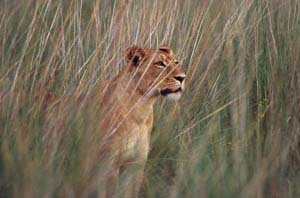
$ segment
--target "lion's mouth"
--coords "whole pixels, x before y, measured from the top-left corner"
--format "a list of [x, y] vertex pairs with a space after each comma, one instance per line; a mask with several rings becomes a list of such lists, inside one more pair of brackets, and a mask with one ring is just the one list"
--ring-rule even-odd
[[182, 88], [181, 87], [175, 90], [169, 89], [168, 88], [163, 90], [161, 90], [161, 95], [166, 96], [169, 94], [175, 93], [182, 92]]

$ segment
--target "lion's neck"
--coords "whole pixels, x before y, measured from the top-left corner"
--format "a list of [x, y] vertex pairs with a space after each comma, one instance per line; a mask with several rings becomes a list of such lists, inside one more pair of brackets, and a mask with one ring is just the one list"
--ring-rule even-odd
[[157, 96], [153, 97], [146, 97], [143, 92], [140, 91], [137, 86], [138, 82], [134, 82], [126, 72], [125, 74], [117, 76], [116, 80], [118, 83], [116, 87], [115, 93], [115, 97], [116, 101], [124, 110], [126, 112], [130, 115], [141, 121], [147, 119], [149, 115], [153, 113], [153, 107], [157, 99]]

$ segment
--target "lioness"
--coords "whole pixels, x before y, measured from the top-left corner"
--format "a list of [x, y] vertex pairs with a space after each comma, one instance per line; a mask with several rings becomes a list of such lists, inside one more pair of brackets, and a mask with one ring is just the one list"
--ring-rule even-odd
[[[144, 168], [149, 151], [150, 141], [150, 134], [153, 124], [153, 107], [159, 96], [163, 96], [173, 100], [178, 100], [181, 96], [184, 87], [185, 73], [181, 70], [179, 62], [175, 58], [173, 52], [169, 47], [163, 46], [156, 50], [145, 49], [137, 46], [127, 47], [125, 56], [127, 65], [119, 74], [109, 81], [104, 81], [92, 91], [91, 97], [96, 103], [100, 102], [100, 110], [103, 116], [100, 121], [97, 132], [101, 138], [99, 155], [109, 156], [109, 165], [103, 169], [108, 169], [101, 180], [104, 183], [99, 190], [98, 197], [112, 197], [116, 196], [127, 197], [137, 197], [142, 181]], [[53, 107], [56, 112], [55, 104], [63, 105], [73, 98], [72, 97], [60, 96], [55, 93], [47, 93], [43, 96], [47, 108]], [[5, 94], [0, 93], [0, 105]], [[38, 93], [37, 97], [40, 97]]]
[[137, 46], [132, 46], [127, 48], [125, 58], [128, 65], [119, 74], [110, 81], [103, 82], [100, 86], [99, 91], [103, 92], [102, 103], [105, 113], [99, 128], [101, 134], [105, 132], [103, 150], [113, 156], [113, 162], [107, 185], [106, 195], [101, 196], [112, 197], [116, 190], [116, 185], [122, 193], [121, 196], [128, 197], [137, 197], [143, 177], [143, 172], [149, 150], [150, 138], [150, 134], [153, 124], [153, 106], [159, 96], [163, 96], [173, 100], [178, 100], [181, 96], [184, 87], [185, 73], [181, 70], [179, 62], [175, 58], [172, 50], [168, 47], [164, 46], [156, 50], [145, 49]]

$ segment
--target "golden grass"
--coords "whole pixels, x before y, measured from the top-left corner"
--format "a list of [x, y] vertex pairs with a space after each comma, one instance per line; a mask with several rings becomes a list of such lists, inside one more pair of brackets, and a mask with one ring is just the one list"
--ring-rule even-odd
[[155, 48], [164, 44], [172, 47], [187, 74], [187, 89], [179, 103], [174, 103], [161, 99], [155, 109], [155, 123], [152, 135], [152, 149], [147, 164], [141, 197], [300, 197], [300, 174], [299, 136], [300, 128], [299, 108], [300, 88], [300, 29], [299, 0], [248, 0], [226, 1], [207, 0], [143, 1], [118, 1], [84, 0], [66, 1], [44, 0], [2, 0], [0, 5], [0, 90], [5, 94], [0, 107], [0, 197], [73, 197], [79, 192], [89, 193], [98, 183], [105, 166], [97, 162], [97, 137], [93, 132], [101, 115], [93, 112], [93, 105], [88, 105], [84, 99], [81, 105], [66, 102], [57, 109], [53, 108], [46, 118], [42, 107], [43, 99], [36, 99], [35, 94], [53, 90], [61, 95], [80, 97], [88, 95], [101, 79], [111, 78], [125, 65], [124, 52], [127, 46], [135, 44], [148, 48]]

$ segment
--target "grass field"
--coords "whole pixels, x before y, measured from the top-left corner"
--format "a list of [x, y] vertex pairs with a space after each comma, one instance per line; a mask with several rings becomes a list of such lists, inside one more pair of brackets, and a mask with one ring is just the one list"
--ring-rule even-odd
[[181, 100], [177, 104], [161, 98], [155, 107], [155, 122], [151, 140], [151, 151], [146, 167], [141, 197], [300, 197], [300, 8], [300, 0], [166, 0], [138, 1], [130, 0], [79, 0], [69, 1], [47, 0], [0, 0], [0, 89], [5, 95], [0, 107], [0, 197], [74, 197], [80, 187], [97, 185], [96, 174], [86, 167], [94, 167], [96, 162], [92, 157], [96, 144], [93, 133], [97, 120], [92, 105], [65, 103], [45, 117], [41, 99], [36, 99], [35, 94], [50, 91], [75, 97], [88, 94], [101, 80], [113, 77], [125, 65], [124, 50], [133, 43], [147, 48], [157, 48], [162, 45], [168, 45], [172, 47], [187, 74], [187, 88]]

